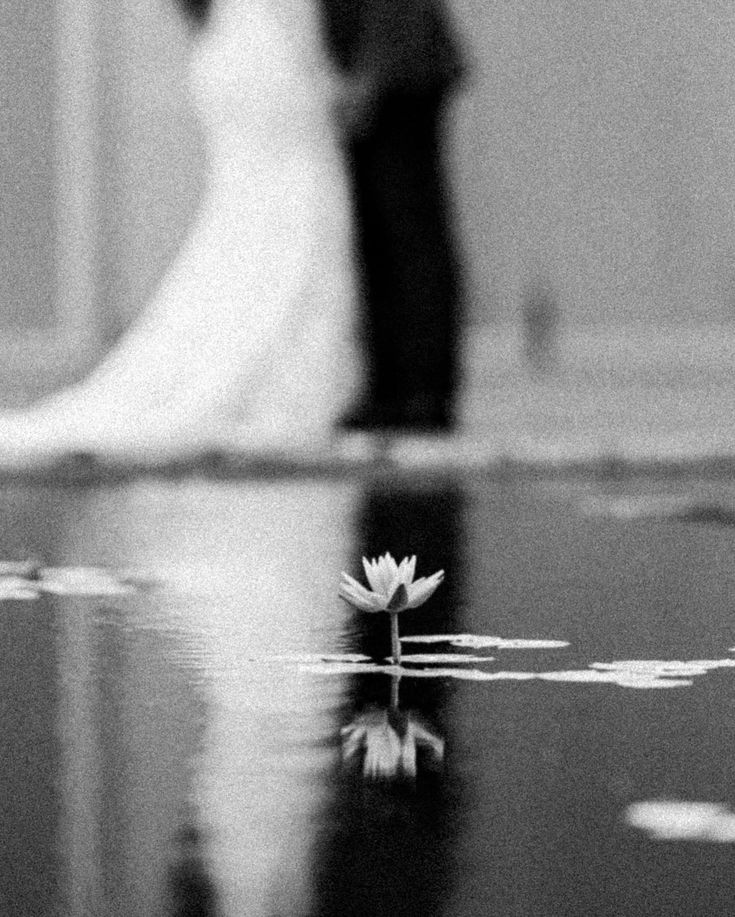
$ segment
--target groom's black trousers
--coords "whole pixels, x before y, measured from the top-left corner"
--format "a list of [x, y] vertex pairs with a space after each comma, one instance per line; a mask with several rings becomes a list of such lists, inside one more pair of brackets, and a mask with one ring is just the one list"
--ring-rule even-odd
[[441, 134], [444, 91], [385, 98], [365, 136], [351, 140], [348, 156], [352, 171], [358, 240], [358, 258], [361, 263], [363, 286], [363, 329], [368, 361], [367, 412], [376, 425], [436, 428], [446, 428], [451, 422], [457, 379], [457, 336], [459, 301], [459, 273], [442, 167]]
[[451, 418], [457, 371], [458, 275], [440, 159], [442, 105], [464, 73], [464, 62], [444, 0], [320, 0], [326, 40], [336, 65], [350, 79], [373, 87], [366, 120], [348, 142], [359, 238], [358, 253], [363, 266], [364, 291], [363, 315], [369, 374], [365, 412], [376, 426], [445, 427]]

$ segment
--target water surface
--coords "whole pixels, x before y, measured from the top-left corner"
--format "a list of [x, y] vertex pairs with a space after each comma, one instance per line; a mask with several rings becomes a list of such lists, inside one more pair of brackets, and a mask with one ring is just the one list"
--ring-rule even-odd
[[[475, 481], [411, 486], [368, 481], [289, 479], [228, 482], [146, 480], [106, 487], [6, 487], [1, 494], [0, 560], [33, 563], [0, 570], [0, 588], [12, 574], [29, 594], [0, 601], [2, 765], [2, 913], [22, 915], [206, 917], [418, 914], [515, 917], [732, 914], [732, 840], [722, 819], [735, 809], [735, 619], [732, 606], [735, 530], [728, 522], [732, 490], [720, 482]], [[404, 653], [439, 654], [438, 660], [384, 668], [390, 645], [387, 620], [354, 612], [336, 597], [341, 570], [361, 577], [360, 557], [417, 554], [419, 575], [444, 568], [446, 581], [427, 605], [401, 617], [404, 636], [460, 636], [459, 645], [404, 642]]]

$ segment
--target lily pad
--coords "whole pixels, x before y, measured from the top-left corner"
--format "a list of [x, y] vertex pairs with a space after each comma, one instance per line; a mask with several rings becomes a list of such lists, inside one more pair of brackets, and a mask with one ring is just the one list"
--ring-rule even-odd
[[474, 635], [468, 634], [448, 635], [423, 635], [402, 637], [401, 642], [430, 644], [437, 643], [447, 643], [453, 646], [475, 649], [490, 647], [500, 649], [549, 649], [564, 648], [569, 646], [569, 642], [565, 641], [540, 639], [510, 639], [493, 636]]
[[541, 680], [563, 682], [615, 684], [624, 687], [645, 689], [650, 688], [663, 688], [686, 687], [691, 686], [693, 682], [687, 679], [663, 678], [648, 674], [640, 674], [629, 671], [602, 671], [594, 669], [584, 669], [582, 670], [556, 671], [539, 673], [537, 677]]
[[24, 601], [35, 600], [39, 598], [39, 592], [34, 583], [17, 576], [2, 576], [0, 579], [0, 601]]
[[646, 832], [652, 840], [669, 841], [690, 841], [720, 843], [735, 843], [735, 813], [724, 803], [704, 801], [660, 800], [648, 800], [632, 804], [625, 811], [623, 819], [629, 826]]
[[402, 654], [401, 663], [418, 664], [461, 664], [492, 662], [496, 658], [492, 656], [480, 656], [448, 653], [442, 654], [443, 653], [432, 654], [429, 653], [425, 654]]
[[671, 660], [629, 660], [606, 663], [595, 662], [591, 664], [591, 668], [602, 671], [615, 672], [624, 677], [628, 674], [654, 676], [676, 676], [687, 677], [706, 674], [710, 671], [719, 668], [728, 668], [735, 667], [735, 660], [726, 658], [721, 660], [693, 660], [689, 661]]
[[302, 654], [279, 655], [263, 657], [263, 661], [268, 661], [291, 662], [308, 664], [319, 663], [343, 663], [350, 664], [368, 662], [372, 664], [371, 657], [363, 654], [352, 653], [332, 654], [303, 653]]
[[691, 686], [693, 682], [687, 679], [664, 677], [627, 671], [603, 671], [592, 669], [541, 672], [513, 671], [488, 672], [477, 669], [466, 669], [455, 667], [417, 668], [361, 662], [321, 662], [300, 664], [299, 670], [306, 673], [321, 675], [382, 674], [411, 678], [449, 678], [472, 681], [529, 681], [536, 680], [558, 682], [597, 684], [607, 684], [636, 689], [666, 689]]
[[299, 667], [299, 671], [310, 674], [325, 675], [381, 674], [395, 675], [404, 674], [409, 670], [403, 670], [399, 666], [357, 662], [353, 663], [345, 662], [316, 662], [312, 663], [302, 663]]
[[533, 673], [508, 671], [492, 672], [487, 672], [476, 669], [438, 668], [434, 669], [403, 670], [402, 674], [407, 677], [430, 678], [438, 677], [474, 681], [503, 681], [507, 680], [518, 681], [532, 680], [537, 676]]
[[133, 594], [137, 591], [134, 585], [128, 582], [123, 582], [113, 574], [103, 568], [89, 567], [59, 567], [43, 568], [40, 572], [38, 587], [41, 591], [59, 595], [78, 596], [123, 596]]

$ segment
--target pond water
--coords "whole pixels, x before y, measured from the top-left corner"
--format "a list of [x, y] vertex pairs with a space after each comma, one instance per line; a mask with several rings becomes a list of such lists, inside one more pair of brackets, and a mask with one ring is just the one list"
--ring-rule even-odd
[[[151, 479], [92, 487], [7, 485], [0, 493], [0, 618], [1, 830], [0, 913], [11, 915], [202, 917], [362, 915], [545, 917], [608, 915], [730, 915], [733, 911], [735, 819], [735, 490], [723, 481], [659, 480], [432, 479], [421, 486], [377, 479], [288, 478], [224, 481]], [[336, 596], [342, 570], [363, 580], [361, 556], [417, 554], [419, 576], [444, 568], [446, 580], [423, 607], [402, 613], [403, 665], [391, 667], [388, 616], [357, 613]]]

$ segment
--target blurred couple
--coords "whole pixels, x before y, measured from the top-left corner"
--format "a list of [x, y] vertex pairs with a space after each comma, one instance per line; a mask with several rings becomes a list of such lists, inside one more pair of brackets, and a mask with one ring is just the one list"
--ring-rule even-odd
[[71, 452], [88, 452], [105, 459], [156, 461], [187, 457], [218, 447], [250, 452], [324, 449], [339, 429], [448, 430], [455, 384], [456, 268], [443, 194], [438, 137], [444, 98], [460, 73], [459, 55], [436, 0], [177, 0], [192, 23], [191, 91], [207, 137], [209, 165], [205, 198], [188, 239], [141, 318], [86, 379], [24, 410], [0, 415], [0, 464], [22, 467], [52, 462]]

